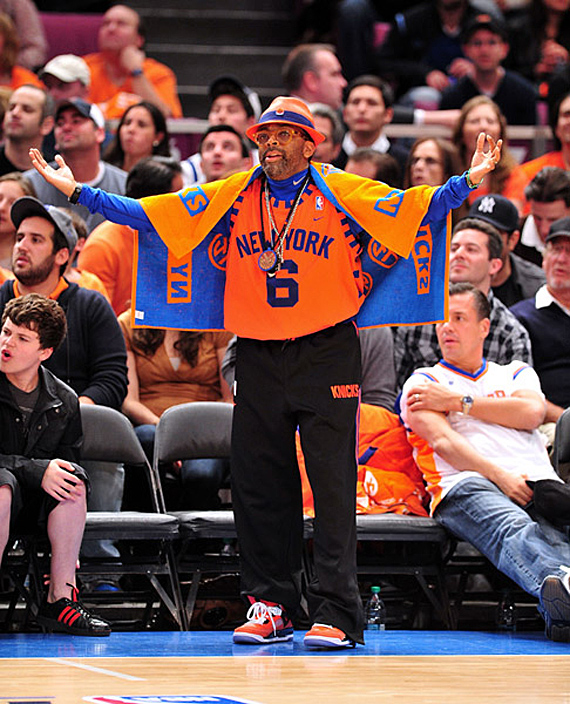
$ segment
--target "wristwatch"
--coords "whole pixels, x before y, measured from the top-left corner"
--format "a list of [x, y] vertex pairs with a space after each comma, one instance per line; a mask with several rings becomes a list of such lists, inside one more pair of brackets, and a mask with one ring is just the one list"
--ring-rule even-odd
[[474, 398], [468, 395], [464, 395], [461, 400], [462, 412], [464, 415], [468, 415], [474, 402]]
[[69, 196], [68, 200], [71, 204], [75, 204], [77, 203], [82, 190], [82, 188], [81, 184], [77, 184], [74, 190], [70, 196]]

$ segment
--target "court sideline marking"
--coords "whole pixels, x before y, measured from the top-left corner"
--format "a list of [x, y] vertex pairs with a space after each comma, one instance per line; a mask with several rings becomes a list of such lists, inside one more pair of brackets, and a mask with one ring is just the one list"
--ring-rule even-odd
[[133, 681], [146, 681], [144, 678], [133, 676], [118, 672], [81, 663], [74, 662], [60, 658], [42, 658], [51, 663], [57, 663], [86, 670], [93, 672], [104, 674], [126, 680]]

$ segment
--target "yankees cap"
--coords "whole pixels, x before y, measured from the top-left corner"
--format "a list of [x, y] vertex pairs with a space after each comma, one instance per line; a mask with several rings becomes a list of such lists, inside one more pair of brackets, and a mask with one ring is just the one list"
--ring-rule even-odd
[[500, 231], [510, 233], [519, 228], [519, 215], [516, 206], [507, 198], [498, 194], [491, 194], [478, 197], [471, 206], [469, 213], [469, 217], [474, 217], [490, 223]]

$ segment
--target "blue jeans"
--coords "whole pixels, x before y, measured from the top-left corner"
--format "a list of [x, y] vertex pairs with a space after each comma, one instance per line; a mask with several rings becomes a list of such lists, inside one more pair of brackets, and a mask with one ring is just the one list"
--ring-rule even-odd
[[534, 519], [521, 507], [514, 503], [494, 484], [483, 477], [470, 477], [460, 482], [452, 488], [436, 509], [434, 518], [453, 533], [472, 544], [501, 571], [531, 595], [538, 597], [542, 581], [549, 575], [564, 576], [561, 565], [570, 566], [570, 543], [566, 534], [541, 517]]
[[[173, 491], [169, 491], [167, 486], [163, 485], [167, 507], [172, 510], [177, 509], [182, 510], [201, 509], [205, 510], [219, 508], [218, 492], [229, 471], [229, 460], [217, 458], [203, 458], [183, 461], [179, 475], [179, 486]], [[145, 424], [135, 427], [135, 432], [150, 462], [153, 462], [154, 441], [156, 425]], [[161, 470], [161, 479], [165, 485], [165, 476]], [[174, 500], [177, 505], [172, 505]]]

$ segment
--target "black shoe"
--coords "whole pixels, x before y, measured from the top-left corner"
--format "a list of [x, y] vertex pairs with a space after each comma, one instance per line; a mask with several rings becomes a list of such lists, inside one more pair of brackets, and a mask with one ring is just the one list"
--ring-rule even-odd
[[83, 605], [79, 599], [77, 589], [72, 586], [72, 599], [62, 598], [52, 603], [44, 602], [40, 608], [36, 619], [39, 624], [45, 627], [50, 631], [62, 632], [74, 635], [91, 636], [109, 636], [111, 632], [110, 624], [89, 612]]
[[563, 579], [557, 576], [549, 576], [544, 579], [541, 587], [540, 596], [540, 601], [546, 626], [545, 629], [545, 635], [551, 640], [555, 642], [570, 642], [570, 594]]

